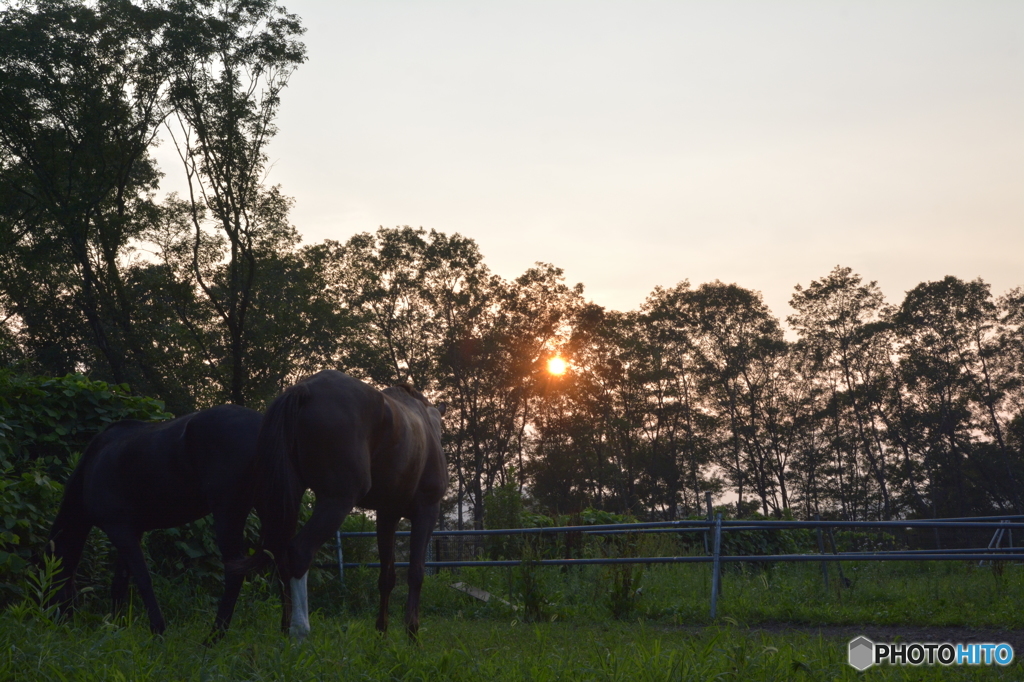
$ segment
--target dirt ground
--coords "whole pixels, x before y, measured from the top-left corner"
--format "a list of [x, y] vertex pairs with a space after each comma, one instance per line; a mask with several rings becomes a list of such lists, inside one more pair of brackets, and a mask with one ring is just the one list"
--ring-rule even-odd
[[858, 636], [864, 636], [875, 642], [886, 643], [894, 641], [910, 642], [993, 643], [1009, 643], [1013, 648], [1016, 656], [1024, 655], [1024, 630], [1003, 630], [948, 627], [888, 626], [802, 626], [785, 623], [766, 623], [747, 628], [750, 633], [785, 634], [801, 633], [846, 643]]

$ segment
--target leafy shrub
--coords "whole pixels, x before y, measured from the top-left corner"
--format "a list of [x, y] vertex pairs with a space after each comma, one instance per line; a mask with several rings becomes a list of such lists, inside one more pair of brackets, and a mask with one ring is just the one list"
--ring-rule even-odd
[[[746, 531], [723, 531], [721, 549], [722, 555], [744, 556], [794, 554], [818, 551], [814, 529], [795, 528], [784, 528], [780, 529], [761, 529]], [[748, 515], [745, 520], [760, 521], [770, 521], [770, 518], [758, 513]], [[793, 520], [792, 514], [787, 510], [782, 520]]]
[[546, 528], [553, 527], [560, 524], [556, 520], [549, 516], [543, 514], [524, 511], [521, 515], [521, 525], [517, 527], [528, 528]]
[[587, 508], [580, 513], [580, 517], [584, 525], [605, 525], [635, 523], [637, 522], [636, 518], [631, 515], [627, 515], [617, 514], [602, 510], [596, 510], [591, 508]]
[[[883, 551], [908, 548], [906, 542], [897, 540], [896, 535], [887, 530], [835, 529], [832, 534], [832, 538], [828, 538], [828, 530], [822, 530], [825, 535], [825, 545], [827, 549], [831, 549], [831, 542], [835, 543], [837, 551]], [[914, 529], [909, 533], [904, 534], [917, 538], [921, 546], [929, 546], [933, 539], [933, 529]]]
[[[643, 564], [622, 563], [609, 565], [604, 568], [607, 583], [607, 604], [614, 617], [618, 619], [628, 619], [636, 607], [641, 595], [641, 584], [646, 569]], [[605, 547], [606, 556], [617, 558], [632, 558], [650, 555], [650, 536], [636, 533], [629, 533], [610, 537]]]
[[7, 596], [20, 595], [20, 589], [17, 584], [28, 566], [34, 549], [43, 547], [48, 537], [49, 525], [60, 503], [63, 487], [41, 471], [32, 468], [15, 475], [13, 466], [7, 465], [0, 476], [0, 591]]
[[[512, 475], [505, 484], [496, 486], [485, 496], [484, 507], [484, 526], [488, 529], [514, 529], [523, 527], [524, 503], [518, 486]], [[503, 559], [517, 556], [521, 549], [521, 536], [505, 535], [494, 535], [486, 537], [486, 552], [491, 559]]]
[[524, 502], [513, 474], [505, 484], [496, 486], [485, 496], [484, 511], [484, 523], [486, 528], [494, 529], [509, 528], [520, 528], [524, 509]]
[[[157, 420], [171, 417], [158, 400], [130, 395], [127, 385], [112, 385], [76, 374], [58, 378], [30, 376], [0, 369], [0, 603], [23, 597], [22, 583], [31, 562], [44, 546], [63, 494], [63, 485], [89, 441], [109, 424], [124, 419]], [[93, 557], [87, 557], [82, 566], [86, 585], [90, 582], [89, 569], [95, 567]], [[106, 549], [105, 539], [92, 537], [90, 543], [91, 548]]]
[[[375, 537], [347, 538], [343, 540], [343, 555], [345, 563], [369, 563], [377, 561], [376, 542]], [[376, 523], [364, 513], [354, 512], [345, 517], [340, 529], [342, 533], [359, 532], [376, 532]], [[329, 546], [330, 552], [333, 558], [334, 550], [333, 542], [329, 542], [325, 547]]]
[[124, 419], [163, 420], [174, 416], [164, 411], [162, 402], [151, 398], [132, 396], [126, 384], [114, 385], [92, 380], [78, 373], [57, 378], [20, 375], [7, 370], [0, 370], [0, 460], [16, 466], [36, 462], [53, 468], [51, 475], [57, 478], [70, 471], [77, 454], [83, 451], [91, 439], [110, 424]]

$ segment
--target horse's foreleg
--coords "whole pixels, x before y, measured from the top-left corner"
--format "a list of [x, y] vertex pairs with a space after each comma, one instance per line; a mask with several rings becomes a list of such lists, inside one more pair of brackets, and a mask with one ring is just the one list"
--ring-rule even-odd
[[118, 550], [120, 557], [124, 561], [133, 577], [141, 595], [149, 616], [151, 630], [156, 634], [163, 634], [166, 628], [166, 624], [159, 607], [153, 589], [150, 575], [140, 545], [140, 535], [130, 528], [122, 526], [104, 528], [112, 543]]
[[354, 499], [333, 498], [317, 495], [312, 516], [291, 542], [289, 546], [289, 564], [292, 574], [285, 589], [290, 592], [291, 606], [291, 621], [288, 633], [300, 639], [304, 638], [310, 631], [309, 621], [306, 582], [308, 572], [315, 554], [327, 539], [333, 535], [354, 505]]
[[409, 594], [406, 606], [405, 619], [406, 630], [411, 639], [416, 639], [419, 627], [419, 605], [422, 586], [424, 578], [426, 553], [431, 534], [438, 517], [441, 505], [436, 504], [429, 507], [419, 509], [412, 521], [412, 529], [410, 543], [410, 559], [408, 573]]
[[117, 555], [114, 562], [111, 586], [111, 600], [112, 612], [115, 617], [120, 614], [128, 597], [130, 572], [126, 561], [121, 552], [116, 550]]
[[382, 633], [386, 632], [388, 625], [388, 612], [390, 595], [396, 583], [396, 574], [394, 562], [395, 550], [395, 535], [399, 519], [398, 517], [387, 517], [377, 516], [377, 540], [380, 568], [378, 583], [380, 602], [376, 629]]
[[281, 600], [282, 606], [281, 629], [283, 633], [290, 633], [292, 613], [292, 603], [291, 590], [289, 585], [290, 581], [284, 578], [283, 563], [278, 561], [278, 570], [280, 578]]

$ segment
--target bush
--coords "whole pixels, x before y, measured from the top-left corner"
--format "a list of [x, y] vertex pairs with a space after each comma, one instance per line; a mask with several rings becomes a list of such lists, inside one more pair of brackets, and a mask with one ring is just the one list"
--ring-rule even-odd
[[627, 514], [617, 514], [602, 510], [596, 510], [588, 507], [579, 514], [582, 521], [583, 525], [601, 525], [624, 524], [636, 523], [637, 519], [631, 515]]
[[[158, 420], [171, 417], [157, 400], [131, 395], [126, 385], [112, 385], [76, 374], [58, 378], [30, 376], [0, 369], [0, 603], [8, 603], [23, 597], [22, 583], [30, 563], [43, 549], [63, 494], [63, 486], [89, 441], [109, 424], [124, 419]], [[105, 549], [104, 539], [93, 539], [91, 546]], [[87, 559], [82, 571], [87, 575], [94, 566]]]
[[6, 466], [0, 476], [0, 601], [10, 597], [21, 597], [21, 592], [18, 583], [24, 576], [34, 550], [43, 547], [48, 537], [49, 526], [61, 499], [63, 486], [49, 478], [45, 473], [37, 470], [24, 471], [19, 475], [15, 474], [12, 466]]
[[163, 403], [151, 398], [132, 396], [126, 384], [112, 385], [77, 374], [56, 378], [20, 375], [7, 370], [0, 370], [0, 457], [6, 465], [24, 466], [34, 463], [52, 468], [51, 475], [62, 480], [61, 474], [69, 473], [75, 462], [90, 440], [110, 424], [125, 419], [136, 419], [148, 421], [169, 419], [174, 416], [164, 411]]

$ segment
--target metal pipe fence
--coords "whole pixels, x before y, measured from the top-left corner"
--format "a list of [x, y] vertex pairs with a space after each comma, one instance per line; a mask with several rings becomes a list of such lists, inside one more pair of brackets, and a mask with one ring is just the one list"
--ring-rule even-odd
[[[724, 521], [719, 513], [713, 520], [697, 520], [535, 528], [470, 530], [435, 530], [432, 538], [477, 538], [486, 536], [549, 535], [564, 533], [596, 536], [657, 533], [703, 533], [711, 541], [705, 543], [709, 554], [672, 556], [509, 559], [469, 559], [437, 560], [429, 550], [426, 565], [427, 569], [532, 566], [583, 566], [588, 565], [712, 563], [710, 617], [716, 617], [718, 599], [722, 590], [721, 564], [742, 562], [821, 562], [827, 586], [826, 562], [857, 561], [1019, 561], [1024, 559], [1024, 547], [1013, 547], [1012, 530], [1024, 528], [1024, 515], [921, 520], [873, 521], [839, 521], [835, 520], [789, 521], [748, 520]], [[916, 529], [958, 529], [974, 531], [996, 531], [987, 548], [969, 547], [954, 549], [901, 549], [866, 551], [836, 551], [834, 539], [832, 553], [825, 552], [819, 535], [818, 553], [756, 555], [752, 554], [725, 554], [722, 549], [723, 532], [806, 529], [819, 531], [835, 529], [874, 529], [900, 531]], [[380, 563], [345, 563], [341, 540], [374, 537], [374, 532], [338, 532], [336, 538], [337, 564], [319, 565], [323, 568], [337, 568], [343, 583], [345, 570], [362, 567], [379, 569]], [[1005, 531], [1009, 531], [1009, 547], [1000, 547]], [[395, 533], [400, 537], [409, 537], [409, 531]], [[409, 562], [396, 562], [396, 567], [407, 567]]]

